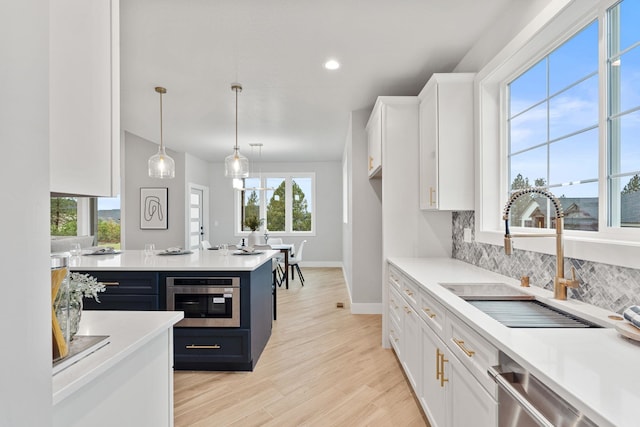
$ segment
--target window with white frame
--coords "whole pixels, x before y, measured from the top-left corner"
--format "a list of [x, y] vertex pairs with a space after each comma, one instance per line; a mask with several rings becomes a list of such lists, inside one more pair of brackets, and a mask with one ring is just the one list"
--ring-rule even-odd
[[[511, 192], [519, 188], [541, 185], [546, 187], [561, 200], [565, 214], [567, 256], [619, 265], [636, 267], [640, 251], [640, 106], [640, 25], [640, 0], [585, 0], [580, 2], [564, 1], [540, 13], [477, 74], [477, 154], [479, 178], [476, 201], [476, 241], [501, 245], [504, 232], [501, 214]], [[521, 197], [523, 206], [511, 211], [513, 226], [532, 227], [554, 227], [554, 218], [545, 201]], [[516, 246], [521, 249], [553, 253], [545, 239], [520, 239]]]
[[606, 61], [608, 76], [607, 128], [608, 150], [606, 180], [609, 197], [608, 204], [608, 226], [613, 227], [640, 227], [640, 28], [638, 24], [640, 17], [640, 0], [623, 0], [609, 10], [607, 18], [608, 24]]
[[[510, 188], [511, 192], [530, 187], [546, 187], [560, 199], [565, 211], [565, 229], [598, 230], [598, 159], [599, 155], [598, 134], [598, 24], [595, 20], [508, 84], [508, 157]], [[514, 226], [549, 228], [555, 226], [554, 211], [546, 198], [534, 194], [518, 199], [511, 208], [511, 221]]]
[[242, 187], [238, 192], [236, 217], [237, 231], [241, 233], [251, 231], [247, 224], [249, 218], [257, 218], [262, 221], [262, 230], [267, 229], [270, 234], [313, 234], [315, 218], [315, 173], [297, 173], [293, 174], [271, 173], [244, 179]]

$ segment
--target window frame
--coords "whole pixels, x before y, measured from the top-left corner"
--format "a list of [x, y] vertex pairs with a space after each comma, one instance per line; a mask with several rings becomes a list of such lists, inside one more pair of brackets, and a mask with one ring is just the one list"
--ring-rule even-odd
[[[316, 213], [317, 209], [316, 186], [316, 172], [289, 172], [285, 173], [269, 172], [270, 173], [252, 174], [247, 178], [256, 178], [260, 179], [261, 187], [265, 188], [267, 178], [283, 178], [285, 181], [285, 192], [286, 196], [285, 213], [285, 231], [275, 231], [269, 230], [269, 236], [277, 237], [316, 236]], [[311, 178], [311, 199], [312, 203], [311, 212], [311, 231], [292, 231], [293, 222], [292, 217], [293, 207], [291, 194], [292, 190], [292, 181], [298, 178]], [[241, 225], [241, 217], [243, 210], [243, 191], [234, 190], [234, 233], [235, 237], [245, 237], [249, 235], [250, 231], [243, 231]], [[266, 218], [266, 207], [267, 202], [264, 196], [266, 190], [260, 188], [260, 218]]]
[[[595, 19], [599, 20], [598, 30], [599, 50], [599, 164], [599, 231], [565, 230], [565, 256], [617, 265], [637, 268], [637, 260], [640, 255], [640, 229], [618, 228], [608, 226], [608, 194], [606, 177], [608, 153], [606, 118], [607, 114], [606, 103], [608, 98], [606, 56], [606, 41], [604, 35], [608, 32], [607, 10], [619, 0], [584, 0], [579, 2], [564, 1], [552, 4], [531, 21], [512, 41], [477, 74], [474, 86], [476, 107], [476, 195], [475, 241], [502, 246], [504, 233], [502, 211], [507, 199], [509, 182], [508, 171], [508, 137], [507, 132], [508, 98], [507, 83], [524, 72]], [[541, 239], [517, 239], [514, 246], [518, 249], [551, 254], [555, 254], [555, 246], [551, 240]], [[512, 228], [513, 232], [535, 233], [539, 231], [525, 228]], [[540, 233], [549, 232], [541, 229]]]

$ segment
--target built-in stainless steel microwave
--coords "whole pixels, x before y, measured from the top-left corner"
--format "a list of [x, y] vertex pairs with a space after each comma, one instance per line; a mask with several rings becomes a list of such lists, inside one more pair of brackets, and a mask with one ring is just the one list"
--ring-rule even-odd
[[175, 327], [240, 327], [240, 278], [236, 277], [167, 277], [166, 282], [167, 310], [184, 312], [184, 319], [177, 323]]

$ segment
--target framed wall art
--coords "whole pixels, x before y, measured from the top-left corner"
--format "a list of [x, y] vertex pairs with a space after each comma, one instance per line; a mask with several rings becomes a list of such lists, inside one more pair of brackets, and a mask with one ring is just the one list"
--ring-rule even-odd
[[153, 229], [157, 230], [162, 229], [168, 229], [168, 188], [141, 188], [140, 191], [140, 229]]

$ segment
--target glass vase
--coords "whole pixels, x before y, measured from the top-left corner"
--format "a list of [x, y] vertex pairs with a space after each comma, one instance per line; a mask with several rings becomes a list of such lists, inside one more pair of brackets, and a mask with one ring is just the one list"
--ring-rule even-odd
[[79, 325], [81, 318], [83, 305], [81, 299], [69, 298], [67, 307], [63, 304], [59, 305], [56, 315], [58, 317], [63, 334], [66, 336], [68, 331], [69, 340], [71, 341], [78, 331]]

